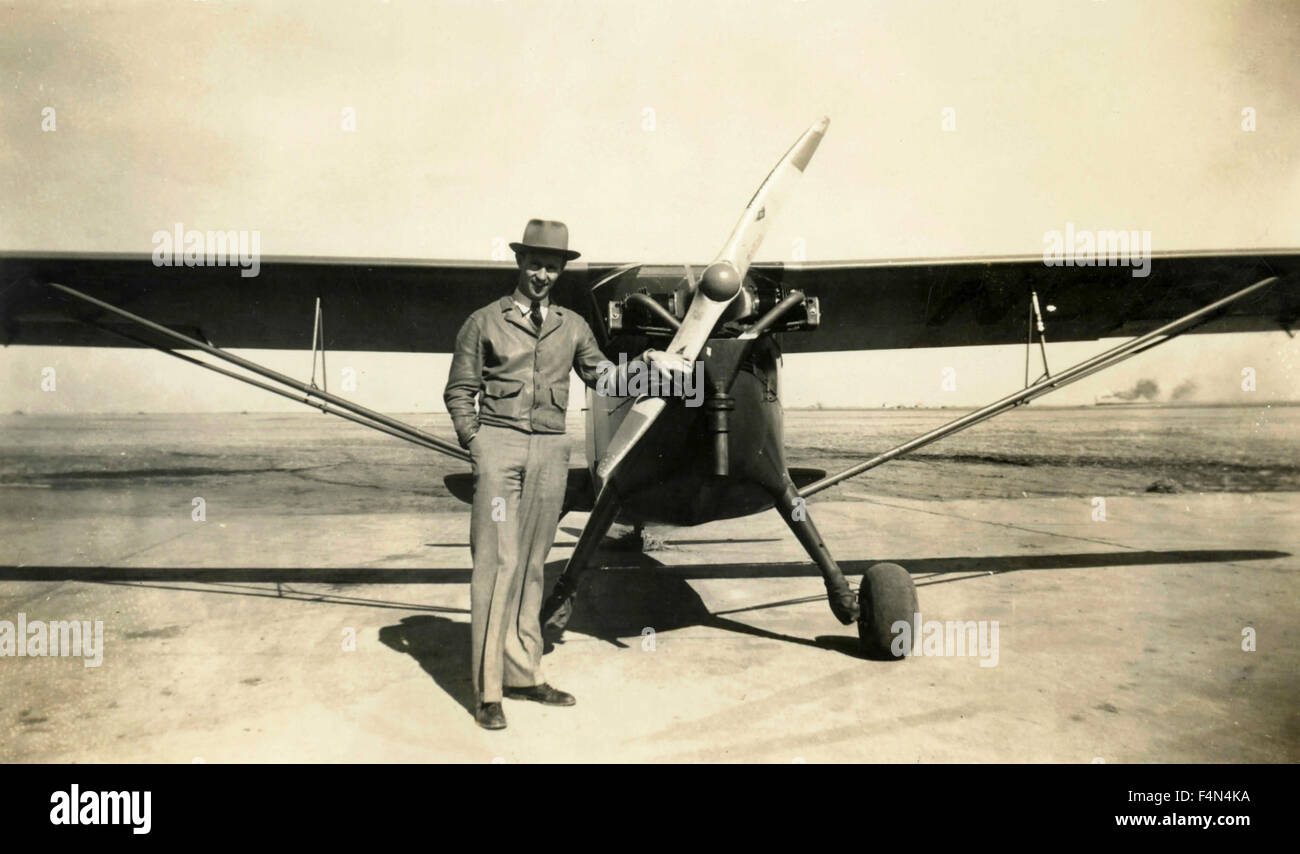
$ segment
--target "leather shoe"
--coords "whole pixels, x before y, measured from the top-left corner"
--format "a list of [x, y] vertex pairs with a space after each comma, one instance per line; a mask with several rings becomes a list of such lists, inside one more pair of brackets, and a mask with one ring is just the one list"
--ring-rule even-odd
[[475, 713], [475, 721], [481, 728], [492, 730], [504, 729], [507, 725], [501, 702], [487, 702], [479, 705]]
[[576, 700], [574, 696], [565, 692], [557, 690], [545, 683], [540, 685], [528, 687], [504, 687], [503, 692], [505, 697], [513, 699], [529, 700], [552, 706], [575, 706]]

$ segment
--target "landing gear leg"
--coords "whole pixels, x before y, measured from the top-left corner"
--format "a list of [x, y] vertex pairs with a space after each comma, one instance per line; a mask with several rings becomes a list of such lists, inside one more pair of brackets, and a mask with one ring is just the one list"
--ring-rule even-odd
[[572, 615], [580, 578], [590, 564], [602, 540], [618, 515], [620, 504], [615, 489], [607, 487], [601, 491], [587, 523], [571, 556], [550, 595], [543, 605], [540, 618], [544, 637], [553, 642], [561, 637]]
[[637, 554], [643, 553], [645, 549], [644, 524], [639, 522], [633, 525], [632, 529], [621, 532], [623, 533], [609, 535], [611, 538], [607, 545], [610, 549]]
[[782, 479], [784, 488], [780, 493], [773, 491], [776, 507], [791, 530], [821, 571], [828, 594], [829, 605], [834, 615], [842, 624], [847, 625], [858, 620], [860, 613], [859, 603], [838, 565], [830, 553], [809, 515], [804, 500], [798, 496], [797, 488], [788, 476]]

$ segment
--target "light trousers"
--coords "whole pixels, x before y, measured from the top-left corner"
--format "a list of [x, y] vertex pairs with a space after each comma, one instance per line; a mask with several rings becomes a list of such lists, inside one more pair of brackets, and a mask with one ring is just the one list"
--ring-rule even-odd
[[471, 446], [475, 490], [472, 509], [470, 542], [473, 562], [471, 585], [471, 663], [475, 692], [479, 702], [501, 702], [503, 686], [526, 687], [544, 683], [541, 664], [543, 641], [540, 623], [545, 559], [554, 540], [567, 484], [569, 445], [565, 434], [527, 433], [503, 427], [481, 425]]

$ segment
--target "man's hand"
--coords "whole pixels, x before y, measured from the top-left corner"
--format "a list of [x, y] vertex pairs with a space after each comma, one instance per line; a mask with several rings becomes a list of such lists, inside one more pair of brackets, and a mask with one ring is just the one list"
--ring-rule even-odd
[[690, 376], [694, 369], [694, 360], [686, 360], [663, 351], [650, 349], [643, 354], [643, 360], [659, 373], [662, 382], [672, 384], [676, 379], [677, 385], [670, 387], [685, 388], [690, 381]]

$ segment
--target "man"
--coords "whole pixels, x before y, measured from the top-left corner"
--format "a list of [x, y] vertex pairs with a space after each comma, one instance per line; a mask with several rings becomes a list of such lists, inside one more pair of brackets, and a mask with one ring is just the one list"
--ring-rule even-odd
[[[561, 221], [529, 220], [521, 243], [511, 243], [519, 269], [516, 291], [474, 312], [458, 333], [444, 400], [461, 445], [471, 452], [475, 489], [471, 518], [471, 662], [477, 724], [491, 730], [507, 726], [501, 704], [502, 696], [557, 706], [573, 706], [574, 696], [549, 686], [542, 673], [543, 640], [540, 623], [544, 563], [555, 536], [567, 482], [569, 450], [565, 429], [571, 367], [587, 385], [596, 387], [604, 370], [616, 370], [603, 356], [587, 323], [577, 314], [552, 303], [548, 297], [566, 263], [580, 254], [568, 249], [568, 229]], [[688, 367], [654, 350], [640, 357], [669, 376]]]

